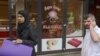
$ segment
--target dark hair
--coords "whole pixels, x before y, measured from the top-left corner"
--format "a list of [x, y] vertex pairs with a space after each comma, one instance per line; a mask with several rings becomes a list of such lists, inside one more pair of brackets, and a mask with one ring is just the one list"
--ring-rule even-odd
[[84, 19], [85, 20], [89, 18], [91, 18], [91, 20], [96, 20], [96, 19], [94, 15], [90, 13], [91, 14], [88, 14], [83, 17]]
[[21, 15], [25, 18], [25, 23], [29, 21], [29, 16], [28, 12], [24, 10], [21, 10], [17, 13]]
[[28, 12], [24, 10], [21, 10], [17, 13], [23, 16], [25, 20], [24, 23], [18, 24], [18, 26], [17, 30], [19, 34], [26, 28], [27, 28], [27, 26], [29, 23], [29, 16]]

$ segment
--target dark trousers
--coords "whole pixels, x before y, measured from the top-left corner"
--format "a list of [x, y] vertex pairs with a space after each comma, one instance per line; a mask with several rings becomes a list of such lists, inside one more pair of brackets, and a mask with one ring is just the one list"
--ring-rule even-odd
[[36, 56], [35, 48], [33, 46], [32, 55], [30, 56]]

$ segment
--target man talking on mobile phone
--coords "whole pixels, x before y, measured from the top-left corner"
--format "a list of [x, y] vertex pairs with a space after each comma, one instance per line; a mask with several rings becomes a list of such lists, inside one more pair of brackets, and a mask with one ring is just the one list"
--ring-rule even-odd
[[84, 37], [82, 49], [81, 56], [100, 56], [100, 29], [97, 25], [96, 23], [96, 19], [94, 15], [93, 14], [89, 14], [85, 16], [84, 19], [85, 35], [85, 37]]

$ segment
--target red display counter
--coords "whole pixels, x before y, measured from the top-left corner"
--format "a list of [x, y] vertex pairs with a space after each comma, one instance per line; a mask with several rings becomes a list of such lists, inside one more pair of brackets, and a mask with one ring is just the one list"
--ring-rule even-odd
[[[9, 32], [10, 31], [0, 31], [0, 38], [9, 38], [10, 37]], [[13, 36], [16, 36], [16, 31], [13, 31]]]

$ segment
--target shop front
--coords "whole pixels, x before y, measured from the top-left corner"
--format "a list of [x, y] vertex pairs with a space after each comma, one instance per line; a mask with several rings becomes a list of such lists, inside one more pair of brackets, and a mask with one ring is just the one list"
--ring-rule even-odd
[[[69, 51], [79, 51], [81, 50], [84, 33], [83, 20], [83, 15], [87, 13], [87, 8], [89, 8], [85, 5], [88, 5], [88, 0], [8, 0], [6, 2], [8, 1], [8, 5], [6, 4], [7, 8], [9, 8], [8, 10], [9, 14], [8, 12], [8, 18], [10, 19], [4, 19], [8, 21], [5, 21], [6, 24], [3, 24], [3, 21], [0, 26], [1, 26], [0, 31], [3, 29], [1, 25], [5, 26], [5, 28], [8, 32], [9, 30], [10, 35], [9, 36], [8, 35], [6, 36], [1, 36], [0, 38], [6, 37], [10, 38], [9, 37], [10, 36], [11, 38], [16, 37], [16, 30], [17, 26], [16, 28], [17, 23], [16, 19], [16, 15], [19, 10], [25, 10], [29, 12], [30, 17], [30, 21], [35, 27], [36, 28], [37, 28], [39, 32], [38, 33], [39, 37], [38, 41], [39, 41], [35, 48], [36, 48], [37, 55], [38, 54], [42, 54], [53, 53]], [[5, 18], [7, 17], [3, 17], [1, 18]], [[0, 20], [4, 20], [2, 19], [0, 18]], [[8, 22], [9, 24], [6, 23]], [[13, 33], [14, 31], [14, 35]]]

